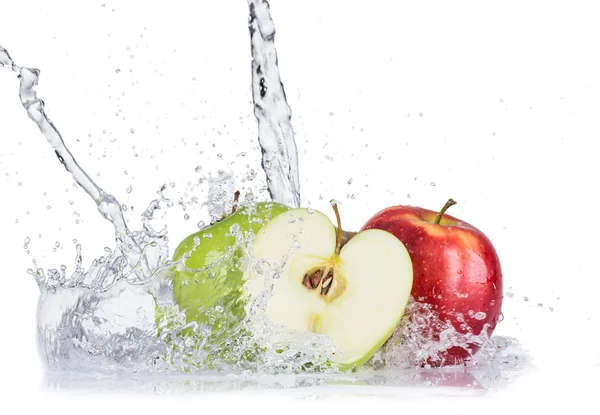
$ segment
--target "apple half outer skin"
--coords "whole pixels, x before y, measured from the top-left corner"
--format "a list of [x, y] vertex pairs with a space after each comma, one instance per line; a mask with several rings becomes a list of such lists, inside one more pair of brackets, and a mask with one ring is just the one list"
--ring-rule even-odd
[[[228, 253], [227, 249], [234, 246], [236, 242], [236, 237], [230, 233], [230, 228], [237, 224], [243, 232], [251, 231], [256, 234], [270, 220], [290, 209], [287, 205], [271, 202], [258, 202], [253, 209], [242, 207], [232, 214], [220, 221], [186, 237], [177, 247], [173, 256], [173, 261], [179, 261], [185, 254], [190, 253], [190, 257], [185, 260], [183, 266], [178, 266], [175, 272], [173, 280], [173, 289], [175, 299], [180, 308], [186, 310], [186, 317], [188, 322], [195, 321], [200, 324], [209, 322], [205, 311], [212, 307], [220, 300], [225, 299], [230, 307], [228, 311], [241, 318], [243, 317], [243, 307], [238, 306], [237, 299], [243, 286], [242, 276], [243, 272], [242, 268], [243, 253], [240, 249], [235, 252]], [[200, 245], [194, 248], [194, 240], [197, 236], [200, 240]], [[206, 268], [198, 273], [194, 271]]]
[[[335, 256], [336, 238], [336, 229], [327, 216], [317, 211], [298, 208], [281, 215], [269, 223], [256, 237], [253, 247], [253, 254], [256, 261], [267, 261], [271, 267], [278, 267], [285, 261], [279, 277], [275, 279], [272, 295], [268, 300], [267, 315], [272, 322], [294, 330], [309, 331], [329, 336], [335, 348], [341, 352], [331, 357], [340, 369], [345, 370], [357, 367], [369, 360], [391, 335], [404, 314], [412, 286], [412, 264], [405, 246], [392, 234], [379, 230], [371, 230], [359, 233], [342, 247], [339, 256]], [[332, 264], [336, 269], [329, 293], [325, 297], [320, 294], [321, 286], [313, 290], [306, 288], [302, 283], [304, 275], [312, 268]], [[254, 298], [265, 289], [265, 278], [252, 265], [247, 271], [246, 291]]]

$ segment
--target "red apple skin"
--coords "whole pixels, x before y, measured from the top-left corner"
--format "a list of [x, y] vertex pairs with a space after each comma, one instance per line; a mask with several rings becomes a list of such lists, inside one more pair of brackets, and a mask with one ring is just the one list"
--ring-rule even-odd
[[[380, 229], [392, 233], [406, 246], [413, 264], [413, 286], [411, 294], [415, 301], [430, 304], [441, 321], [447, 321], [460, 333], [466, 334], [470, 332], [478, 336], [486, 326], [487, 336], [491, 336], [500, 318], [503, 295], [501, 266], [497, 253], [489, 239], [479, 230], [470, 224], [444, 213], [439, 225], [434, 223], [438, 212], [419, 207], [399, 205], [387, 208], [377, 213], [367, 221], [361, 230], [372, 229]], [[476, 344], [469, 344], [467, 348], [459, 347], [450, 347], [436, 359], [416, 363], [420, 365], [442, 366], [460, 364], [476, 353], [480, 346]], [[439, 331], [434, 329], [432, 335], [433, 341], [439, 341]], [[477, 312], [485, 312], [485, 318], [479, 320], [474, 317]], [[464, 322], [459, 321], [457, 313], [461, 313], [464, 318]]]

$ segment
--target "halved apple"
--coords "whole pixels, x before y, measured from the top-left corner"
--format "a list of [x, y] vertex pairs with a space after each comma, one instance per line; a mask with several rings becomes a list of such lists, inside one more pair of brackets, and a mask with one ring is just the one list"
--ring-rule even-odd
[[[342, 369], [350, 369], [364, 364], [383, 344], [390, 336], [404, 314], [412, 287], [413, 276], [411, 259], [404, 245], [393, 234], [379, 230], [368, 230], [360, 232], [343, 244], [341, 223], [336, 203], [332, 202], [338, 223], [337, 230], [327, 216], [317, 211], [301, 208], [293, 209], [280, 215], [264, 227], [257, 235], [251, 251], [256, 261], [268, 261], [271, 265], [283, 264], [279, 275], [274, 282], [272, 294], [267, 303], [267, 316], [273, 323], [295, 330], [305, 330], [329, 336], [336, 351], [330, 358]], [[246, 292], [254, 298], [265, 289], [265, 279], [255, 265], [246, 270]]]

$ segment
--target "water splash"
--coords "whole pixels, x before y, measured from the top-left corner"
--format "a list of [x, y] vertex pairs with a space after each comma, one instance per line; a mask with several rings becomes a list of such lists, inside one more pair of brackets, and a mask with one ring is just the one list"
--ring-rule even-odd
[[[441, 320], [430, 304], [423, 303], [416, 301], [411, 296], [404, 316], [392, 335], [380, 350], [370, 359], [369, 365], [376, 368], [403, 369], [419, 367], [428, 368], [449, 365], [472, 365], [489, 364], [493, 362], [503, 363], [527, 364], [529, 359], [516, 340], [498, 336], [490, 336], [487, 331], [486, 326], [478, 335], [471, 332], [462, 333], [457, 331], [451, 323]], [[464, 349], [468, 356], [459, 360], [455, 357], [449, 356], [447, 351], [454, 348]], [[507, 362], [500, 362], [503, 358]]]
[[[175, 267], [181, 263], [168, 260], [167, 227], [155, 232], [151, 225], [154, 213], [163, 206], [170, 208], [175, 204], [164, 193], [168, 188], [164, 184], [157, 193], [159, 197], [151, 202], [142, 214], [143, 230], [131, 231], [127, 226], [120, 203], [111, 195], [102, 190], [78, 164], [58, 131], [44, 111], [44, 103], [35, 93], [40, 70], [18, 67], [5, 49], [0, 49], [0, 64], [19, 75], [21, 103], [51, 145], [59, 160], [77, 182], [96, 203], [101, 214], [113, 224], [116, 236], [116, 249], [104, 248], [109, 253], [93, 260], [89, 268], [84, 270], [81, 244], [76, 245], [75, 271], [68, 278], [65, 267], [45, 270], [37, 268], [28, 272], [36, 278], [41, 290], [38, 306], [38, 348], [47, 370], [116, 373], [148, 373], [225, 371], [284, 372], [290, 373], [333, 370], [327, 362], [329, 339], [310, 333], [297, 333], [276, 326], [264, 318], [268, 290], [250, 304], [247, 318], [237, 321], [235, 313], [218, 303], [208, 311], [215, 316], [207, 325], [189, 322], [174, 300], [172, 278]], [[297, 157], [293, 135], [289, 121], [289, 112], [278, 73], [272, 33], [269, 29], [270, 18], [267, 3], [258, 3], [258, 17], [254, 14], [255, 6], [251, 3], [251, 26], [258, 25], [259, 31], [251, 30], [255, 58], [266, 73], [254, 72], [262, 78], [255, 80], [263, 89], [256, 98], [260, 139], [271, 196], [292, 205], [299, 206]], [[234, 183], [230, 175], [219, 171], [219, 177], [209, 181], [208, 207], [212, 225], [217, 222], [230, 210]], [[231, 229], [236, 240], [229, 252], [240, 250], [246, 253], [253, 234], [243, 234], [237, 229]], [[212, 343], [207, 339], [219, 329], [213, 322], [218, 319], [228, 321], [228, 333], [216, 333], [221, 342]], [[277, 267], [273, 267], [267, 278], [277, 278]], [[244, 206], [251, 206], [255, 201], [249, 196]], [[270, 88], [272, 93], [266, 94], [266, 86], [278, 84]], [[271, 128], [273, 119], [278, 126]]]
[[[48, 118], [44, 110], [45, 105], [43, 100], [38, 97], [36, 91], [40, 73], [39, 69], [21, 68], [15, 64], [6, 50], [0, 46], [0, 67], [5, 67], [18, 74], [20, 85], [19, 95], [21, 103], [28, 115], [36, 124], [55, 152], [56, 156], [80, 187], [84, 189], [97, 205], [101, 214], [113, 224], [115, 231], [115, 238], [118, 250], [123, 254], [114, 256], [111, 266], [98, 268], [98, 274], [93, 277], [100, 285], [107, 279], [125, 277], [132, 275], [140, 282], [151, 275], [151, 268], [141, 246], [135, 239], [126, 224], [120, 204], [115, 197], [107, 193], [97, 185], [79, 165], [65, 144], [61, 135], [54, 125]], [[44, 282], [44, 276], [38, 274], [38, 282]], [[124, 261], [128, 263], [129, 269], [126, 273]], [[76, 274], [77, 281], [81, 279], [82, 274]]]
[[221, 219], [231, 211], [234, 205], [235, 183], [234, 178], [230, 175], [221, 170], [218, 173], [218, 177], [208, 179], [209, 184], [208, 199], [207, 204], [209, 213], [211, 220], [211, 224]]
[[252, 89], [254, 104], [254, 113], [257, 119], [259, 131], [258, 137], [262, 152], [262, 167], [266, 174], [268, 190], [273, 201], [296, 207], [300, 207], [300, 188], [297, 150], [291, 123], [291, 109], [287, 103], [284, 88], [280, 78], [277, 56], [274, 42], [275, 32], [275, 27], [271, 16], [268, 2], [264, 0], [248, 0], [250, 14], [248, 23], [251, 39], [252, 63]]
[[[336, 371], [328, 362], [331, 346], [328, 338], [316, 334], [294, 332], [274, 325], [265, 318], [266, 304], [270, 295], [269, 287], [250, 304], [246, 319], [238, 321], [229, 304], [216, 303], [208, 312], [214, 317], [206, 324], [200, 325], [186, 320], [185, 314], [174, 301], [171, 283], [174, 267], [181, 262], [168, 261], [167, 228], [155, 232], [151, 225], [154, 213], [163, 206], [170, 208], [175, 204], [164, 194], [168, 187], [164, 185], [157, 191], [158, 195], [142, 214], [143, 229], [133, 232], [127, 228], [120, 205], [117, 200], [97, 186], [74, 159], [58, 131], [45, 114], [43, 101], [35, 95], [40, 71], [17, 66], [3, 48], [0, 62], [18, 74], [21, 84], [21, 101], [28, 114], [36, 123], [55, 151], [59, 160], [97, 204], [102, 215], [113, 223], [116, 234], [117, 248], [94, 260], [87, 271], [83, 267], [81, 244], [77, 244], [76, 269], [71, 277], [67, 277], [65, 269], [31, 270], [42, 290], [38, 304], [38, 346], [47, 370], [116, 373], [204, 373], [208, 371], [286, 373]], [[213, 224], [218, 222], [231, 207], [231, 194], [234, 188], [233, 177], [219, 171], [219, 177], [209, 181], [208, 205]], [[253, 234], [245, 234], [232, 227], [231, 232], [237, 239], [228, 252], [242, 250], [247, 257]], [[267, 268], [263, 265], [266, 279], [271, 281], [278, 277], [282, 264]], [[282, 188], [276, 187], [272, 193], [285, 198]], [[228, 322], [219, 334], [217, 320]], [[242, 206], [251, 206], [255, 201], [250, 196]], [[209, 342], [212, 334], [220, 342]], [[210, 267], [215, 268], [221, 264], [213, 263]], [[272, 155], [281, 159], [281, 153]]]

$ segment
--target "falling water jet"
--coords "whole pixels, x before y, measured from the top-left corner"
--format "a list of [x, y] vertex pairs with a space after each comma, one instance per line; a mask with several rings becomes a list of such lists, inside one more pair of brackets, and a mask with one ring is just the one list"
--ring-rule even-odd
[[300, 196], [299, 173], [297, 150], [291, 120], [291, 110], [287, 102], [283, 85], [280, 78], [277, 54], [274, 43], [275, 27], [271, 16], [268, 2], [264, 0], [249, 0], [249, 19], [248, 24], [251, 40], [252, 66], [252, 89], [254, 105], [254, 113], [258, 123], [258, 138], [262, 153], [262, 167], [266, 174], [268, 190], [273, 201], [295, 207], [300, 207]]

